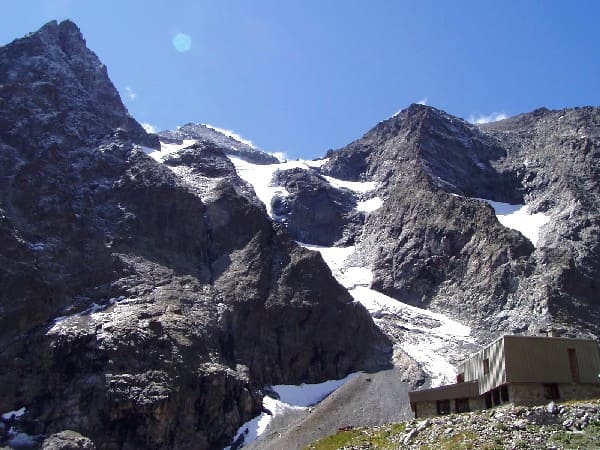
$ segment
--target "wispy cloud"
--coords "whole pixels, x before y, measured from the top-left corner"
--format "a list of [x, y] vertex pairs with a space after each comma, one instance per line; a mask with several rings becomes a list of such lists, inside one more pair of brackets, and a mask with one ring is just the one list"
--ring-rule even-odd
[[251, 147], [256, 148], [252, 141], [249, 140], [244, 138], [238, 134], [230, 130], [219, 128], [215, 126], [208, 124], [204, 124], [205, 126], [221, 133], [234, 139]]
[[285, 152], [273, 152], [269, 154], [273, 156], [275, 156], [281, 162], [283, 162], [287, 160], [287, 156]]
[[156, 127], [153, 125], [149, 123], [141, 123], [141, 125], [145, 130], [146, 132], [151, 133], [156, 133], [157, 131]]
[[491, 114], [485, 115], [481, 114], [477, 115], [471, 114], [468, 119], [469, 122], [476, 124], [482, 124], [492, 122], [494, 122], [508, 118], [507, 114], [503, 112], [492, 112]]
[[125, 92], [131, 101], [135, 101], [137, 95], [133, 90], [131, 87], [127, 86], [126, 88], [125, 86]]
[[[427, 105], [428, 103], [428, 97], [426, 96], [414, 103], [421, 105]], [[401, 113], [403, 109], [399, 109], [391, 116], [392, 118], [397, 116]]]

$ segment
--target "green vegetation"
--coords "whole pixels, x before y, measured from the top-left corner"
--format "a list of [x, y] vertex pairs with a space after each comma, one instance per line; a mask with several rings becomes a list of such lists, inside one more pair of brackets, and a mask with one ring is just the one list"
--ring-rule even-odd
[[[595, 400], [591, 402], [571, 402], [566, 408], [571, 410], [556, 416], [547, 411], [545, 407], [539, 407], [526, 411], [522, 408], [512, 409], [508, 407], [475, 413], [452, 415], [419, 421], [415, 420], [408, 422], [383, 426], [340, 429], [337, 433], [322, 439], [308, 446], [303, 450], [337, 450], [341, 449], [382, 450], [410, 449], [415, 450], [492, 450], [544, 448], [548, 447], [560, 449], [600, 449], [600, 423], [597, 406], [599, 401]], [[571, 423], [563, 425], [564, 420]], [[531, 417], [527, 421], [524, 417]]]
[[369, 449], [386, 450], [393, 450], [397, 449], [399, 444], [398, 437], [402, 435], [405, 429], [405, 423], [399, 423], [385, 426], [370, 428], [355, 428], [339, 431], [335, 434], [322, 439], [306, 447], [305, 450], [335, 450], [350, 446]]
[[590, 424], [585, 428], [585, 432], [576, 432], [564, 431], [562, 430], [553, 434], [550, 440], [550, 442], [558, 446], [571, 449], [600, 449], [600, 422], [595, 422]]

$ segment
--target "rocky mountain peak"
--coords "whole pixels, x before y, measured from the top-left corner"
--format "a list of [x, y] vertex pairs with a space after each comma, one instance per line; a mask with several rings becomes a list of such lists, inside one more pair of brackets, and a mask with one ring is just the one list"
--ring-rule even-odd
[[0, 310], [0, 412], [22, 410], [22, 419], [7, 426], [0, 417], [0, 447], [13, 439], [15, 430], [41, 440], [45, 436], [71, 429], [91, 438], [99, 448], [224, 448], [242, 423], [261, 413], [262, 388], [268, 384], [317, 382], [388, 364], [391, 343], [374, 324], [365, 308], [352, 302], [349, 293], [336, 281], [318, 254], [299, 247], [286, 232], [271, 222], [248, 185], [238, 176], [221, 146], [205, 140], [169, 149], [159, 162], [145, 146], [160, 147], [157, 135], [148, 135], [126, 110], [104, 67], [72, 22], [51, 22], [38, 31], [0, 48]]
[[496, 141], [468, 122], [431, 106], [413, 104], [392, 117], [380, 123], [358, 140], [343, 148], [328, 154], [329, 160], [322, 170], [327, 174], [343, 179], [358, 180], [363, 179], [380, 181], [386, 184], [405, 182], [430, 184], [447, 192], [472, 197], [481, 197], [516, 203], [522, 198], [517, 180], [510, 174], [504, 173], [497, 163], [507, 154]]
[[50, 45], [59, 45], [66, 54], [77, 53], [81, 53], [86, 47], [86, 42], [80, 30], [76, 24], [68, 19], [61, 22], [54, 20], [47, 23], [36, 32], [30, 34], [25, 38], [28, 38], [36, 36]]
[[168, 130], [160, 132], [159, 135], [161, 141], [168, 144], [181, 144], [186, 140], [202, 140], [211, 142], [218, 146], [227, 154], [255, 164], [272, 164], [280, 162], [276, 157], [259, 149], [247, 142], [245, 142], [240, 137], [225, 130], [221, 130], [206, 124], [188, 123], [172, 131]]
[[0, 48], [0, 124], [6, 132], [6, 140], [17, 147], [26, 144], [31, 147], [45, 148], [58, 143], [64, 148], [77, 146], [94, 140], [98, 143], [102, 138], [113, 134], [118, 127], [127, 132], [128, 138], [137, 143], [154, 148], [158, 147], [158, 138], [147, 133], [129, 114], [113, 84], [110, 80], [106, 68], [92, 51], [87, 48], [85, 40], [77, 26], [71, 21], [56, 22], [52, 20], [39, 30]]

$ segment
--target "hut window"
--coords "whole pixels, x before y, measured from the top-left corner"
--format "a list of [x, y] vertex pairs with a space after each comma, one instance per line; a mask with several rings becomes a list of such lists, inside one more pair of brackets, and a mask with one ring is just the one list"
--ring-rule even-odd
[[437, 403], [437, 411], [439, 415], [443, 415], [451, 413], [450, 412], [450, 401], [448, 400], [438, 400]]
[[457, 375], [456, 382], [459, 383], [463, 383], [464, 381], [464, 373], [460, 373]]

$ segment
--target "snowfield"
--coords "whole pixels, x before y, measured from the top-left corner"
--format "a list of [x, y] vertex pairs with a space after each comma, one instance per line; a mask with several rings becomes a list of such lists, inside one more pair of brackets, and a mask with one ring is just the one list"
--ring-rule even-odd
[[528, 205], [514, 205], [492, 201], [485, 199], [477, 199], [486, 202], [493, 208], [500, 223], [504, 226], [518, 231], [531, 241], [533, 245], [537, 247], [537, 245], [542, 227], [550, 221], [551, 217], [543, 213], [530, 214]]
[[[272, 180], [276, 171], [297, 168], [305, 169], [318, 168], [325, 164], [329, 159], [287, 161], [276, 164], [254, 164], [237, 157], [228, 155], [229, 160], [233, 163], [240, 178], [252, 185], [256, 194], [265, 206], [270, 217], [275, 220], [271, 206], [271, 201], [277, 195], [285, 198], [289, 194], [284, 187], [273, 185]], [[186, 168], [178, 167], [169, 167], [173, 172], [189, 184], [193, 191], [197, 193], [201, 198], [205, 197], [215, 183], [215, 180], [202, 180], [190, 173]], [[169, 155], [194, 144], [197, 140], [189, 139], [180, 144], [172, 144], [161, 142], [161, 150], [145, 147], [140, 148], [158, 162], [162, 162]], [[372, 182], [353, 182], [341, 180], [332, 177], [326, 176], [324, 178], [334, 187], [348, 189], [359, 195], [367, 193], [376, 189], [378, 183]], [[383, 203], [382, 199], [377, 197], [357, 202], [357, 210], [368, 213], [377, 210]], [[206, 124], [210, 128], [221, 132], [225, 131]]]
[[[273, 185], [272, 180], [276, 171], [297, 168], [307, 169], [320, 167], [327, 162], [327, 158], [315, 161], [305, 160], [288, 161], [277, 164], [261, 165], [248, 162], [236, 157], [228, 156], [231, 161], [234, 165], [239, 176], [244, 180], [253, 186], [257, 196], [264, 204], [270, 217], [275, 218], [272, 211], [271, 204], [272, 199], [277, 195], [285, 197], [289, 194], [284, 187]], [[327, 176], [324, 177], [332, 187], [348, 189], [360, 195], [372, 191], [377, 188], [377, 183], [373, 182], [353, 182], [341, 180]], [[369, 200], [361, 201], [357, 203], [357, 210], [365, 212], [371, 212], [379, 208], [383, 202], [378, 196]]]
[[[264, 204], [270, 217], [274, 218], [271, 206], [272, 199], [277, 195], [284, 197], [289, 195], [287, 191], [284, 187], [273, 185], [272, 180], [276, 171], [281, 170], [287, 170], [295, 168], [309, 169], [311, 167], [318, 167], [318, 162], [310, 161], [293, 161], [277, 164], [261, 165], [248, 162], [236, 157], [228, 156], [231, 161], [234, 165], [239, 176], [254, 187], [255, 192], [258, 197]], [[316, 163], [316, 165], [310, 165], [310, 163]]]

